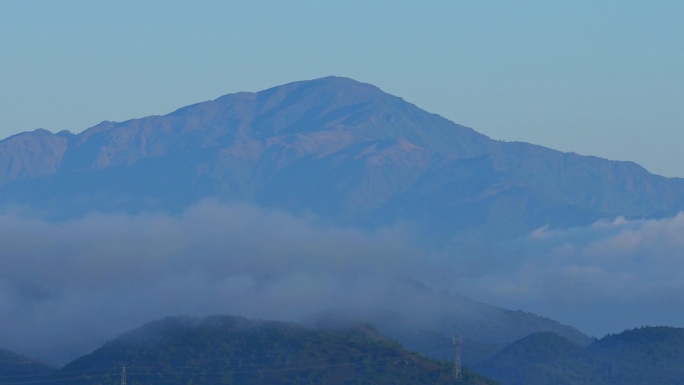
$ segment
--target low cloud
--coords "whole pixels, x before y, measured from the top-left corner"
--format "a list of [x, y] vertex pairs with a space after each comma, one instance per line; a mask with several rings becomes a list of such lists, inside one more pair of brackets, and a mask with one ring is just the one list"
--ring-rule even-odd
[[242, 204], [229, 204], [208, 200], [190, 207], [180, 215], [154, 214], [93, 214], [69, 221], [53, 222], [23, 214], [6, 213], [0, 216], [0, 347], [34, 355], [58, 364], [99, 346], [102, 342], [148, 321], [170, 315], [235, 314], [249, 317], [298, 321], [320, 311], [347, 309], [376, 309], [379, 303], [405, 311], [418, 317], [429, 317], [432, 305], [419, 298], [407, 305], [410, 294], [397, 295], [394, 278], [413, 277], [436, 289], [449, 289], [502, 307], [529, 311], [554, 318], [597, 336], [643, 325], [665, 324], [684, 327], [684, 280], [684, 213], [669, 219], [600, 221], [590, 226], [563, 230], [539, 229], [513, 246], [487, 248], [485, 253], [472, 247], [467, 250], [434, 250], [413, 239], [414, 229], [405, 223], [370, 231], [331, 225], [314, 216], [299, 216]]
[[539, 229], [520, 242], [518, 252], [509, 256], [514, 262], [508, 271], [485, 274], [467, 283], [469, 293], [503, 306], [517, 307], [547, 315], [599, 336], [609, 332], [619, 332], [625, 329], [643, 325], [664, 324], [684, 327], [684, 313], [680, 310], [684, 302], [684, 213], [671, 218], [654, 220], [629, 220], [618, 218], [612, 221], [600, 221], [590, 226], [561, 230]]
[[[0, 272], [0, 346], [43, 356], [55, 362], [96, 347], [102, 340], [156, 318], [179, 314], [202, 315], [219, 313], [290, 320], [296, 320], [318, 311], [356, 305], [368, 298], [368, 289], [381, 286], [384, 278], [410, 275], [417, 253], [411, 242], [408, 229], [400, 226], [369, 231], [329, 226], [314, 217], [298, 216], [242, 204], [225, 204], [214, 201], [205, 201], [189, 208], [178, 217], [161, 214], [118, 215], [92, 214], [86, 217], [58, 223], [12, 215], [0, 216], [0, 258], [3, 268]], [[49, 357], [49, 351], [59, 349], [64, 356]]]

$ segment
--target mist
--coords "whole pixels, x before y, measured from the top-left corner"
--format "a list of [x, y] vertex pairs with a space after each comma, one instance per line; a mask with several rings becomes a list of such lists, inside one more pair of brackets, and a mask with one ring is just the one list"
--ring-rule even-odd
[[540, 228], [517, 242], [517, 252], [507, 256], [506, 271], [494, 269], [469, 278], [463, 287], [470, 294], [482, 300], [510, 308], [519, 308], [556, 319], [598, 337], [636, 327], [664, 325], [684, 327], [684, 312], [680, 311], [684, 303], [684, 213], [671, 218], [657, 219], [627, 220], [621, 217], [611, 221], [599, 221], [589, 226], [558, 230]]
[[[442, 305], [422, 297], [409, 300], [396, 292], [396, 278], [412, 278], [436, 289], [459, 293], [505, 308], [520, 309], [550, 317], [596, 336], [644, 325], [684, 326], [684, 283], [680, 280], [684, 273], [684, 214], [661, 220], [624, 220], [602, 221], [586, 227], [561, 230], [540, 228], [494, 255], [463, 254], [431, 249], [412, 236], [416, 233], [409, 223], [400, 223], [371, 231], [332, 225], [314, 215], [295, 215], [245, 204], [230, 204], [208, 199], [190, 207], [178, 216], [159, 213], [127, 214], [97, 214], [55, 223], [36, 216], [7, 212], [0, 217], [0, 347], [35, 356], [55, 364], [64, 363], [141, 324], [164, 316], [227, 314], [254, 318], [299, 321], [319, 312], [344, 310], [362, 313], [380, 308], [397, 309], [429, 323], [432, 310]], [[480, 260], [477, 269], [462, 268]]]
[[162, 214], [91, 214], [82, 218], [57, 223], [11, 214], [0, 215], [0, 259], [4, 267], [0, 272], [0, 346], [60, 363], [97, 347], [105, 340], [154, 319], [171, 315], [191, 315], [228, 314], [259, 318], [296, 321], [321, 311], [374, 306], [371, 292], [382, 293], [385, 280], [391, 277], [410, 276], [418, 254], [412, 243], [409, 228], [399, 225], [370, 232], [330, 226], [314, 216], [297, 216], [243, 204], [225, 204], [210, 200], [192, 206], [178, 217]]

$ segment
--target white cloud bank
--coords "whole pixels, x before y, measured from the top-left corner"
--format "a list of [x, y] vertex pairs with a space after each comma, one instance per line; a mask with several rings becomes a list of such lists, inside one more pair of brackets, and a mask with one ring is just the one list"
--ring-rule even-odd
[[[94, 348], [107, 338], [157, 318], [177, 314], [203, 315], [219, 313], [258, 317], [295, 320], [323, 310], [363, 305], [372, 289], [378, 290], [384, 277], [408, 276], [416, 253], [410, 244], [408, 231], [400, 226], [368, 232], [353, 229], [326, 226], [312, 217], [297, 217], [281, 212], [244, 205], [228, 205], [212, 201], [205, 201], [189, 208], [179, 218], [163, 214], [117, 215], [93, 214], [83, 218], [57, 223], [14, 215], [0, 215], [0, 346], [46, 357], [56, 347], [74, 350], [70, 354], [84, 353], [84, 347]], [[65, 357], [51, 357], [56, 362]]]
[[[684, 213], [668, 219], [601, 221], [587, 227], [562, 230], [539, 229], [520, 242], [517, 252], [457, 257], [443, 250], [421, 250], [413, 240], [411, 227], [398, 225], [373, 231], [328, 226], [314, 217], [303, 217], [246, 205], [205, 201], [187, 209], [180, 217], [163, 214], [92, 214], [86, 217], [57, 223], [15, 214], [0, 214], [0, 347], [41, 356], [57, 362], [98, 346], [103, 340], [157, 318], [179, 314], [202, 315], [221, 313], [260, 318], [295, 320], [326, 309], [372, 309], [381, 301], [407, 306], [386, 284], [396, 277], [414, 277], [435, 288], [448, 288], [506, 308], [521, 309], [554, 318], [598, 336], [636, 326], [657, 324], [684, 325]], [[56, 347], [62, 355], [49, 357]]]
[[627, 220], [619, 217], [613, 221], [601, 221], [586, 227], [561, 230], [538, 229], [521, 242], [520, 250], [508, 271], [482, 275], [476, 279], [468, 281], [468, 292], [502, 305], [541, 313], [571, 324], [598, 336], [642, 325], [665, 324], [684, 327], [684, 213], [671, 218], [654, 220]]

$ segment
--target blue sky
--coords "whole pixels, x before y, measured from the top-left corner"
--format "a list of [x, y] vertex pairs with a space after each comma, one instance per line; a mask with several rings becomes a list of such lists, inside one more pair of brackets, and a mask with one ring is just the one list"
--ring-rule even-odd
[[623, 0], [556, 2], [529, 0], [524, 2], [484, 1], [208, 1], [61, 1], [7, 0], [0, 3], [0, 138], [36, 128], [79, 132], [104, 120], [118, 121], [147, 115], [168, 113], [181, 106], [240, 91], [255, 91], [292, 81], [332, 75], [346, 76], [376, 85], [419, 106], [498, 139], [525, 141], [567, 151], [638, 162], [654, 173], [683, 177], [684, 109], [684, 2], [667, 0], [651, 2]]

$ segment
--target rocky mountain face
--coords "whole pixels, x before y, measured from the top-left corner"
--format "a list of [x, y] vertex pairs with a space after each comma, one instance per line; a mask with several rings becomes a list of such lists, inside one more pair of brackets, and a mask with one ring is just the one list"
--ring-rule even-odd
[[[312, 213], [326, 223], [368, 229], [396, 223], [408, 223], [427, 249], [455, 240], [458, 248], [443, 254], [445, 258], [470, 252], [471, 242], [479, 248], [496, 247], [496, 242], [523, 235], [541, 226], [564, 227], [589, 223], [601, 218], [669, 216], [684, 208], [684, 180], [651, 175], [639, 165], [561, 152], [529, 144], [496, 141], [386, 93], [373, 86], [342, 78], [333, 77], [297, 82], [254, 93], [237, 93], [182, 108], [165, 116], [153, 116], [121, 122], [105, 122], [77, 134], [40, 130], [19, 134], [0, 141], [0, 212], [21, 207], [54, 219], [75, 218], [91, 212], [178, 212], [204, 198], [243, 202], [296, 214]], [[411, 349], [420, 350], [426, 340], [447, 344], [453, 334], [464, 334], [464, 359], [474, 363], [487, 359], [500, 347], [534, 332], [553, 331], [582, 346], [591, 340], [573, 328], [531, 314], [500, 309], [408, 284], [396, 286], [383, 299], [391, 298], [396, 307], [372, 301], [375, 313], [356, 314], [378, 325], [382, 332], [402, 341]], [[422, 351], [436, 358], [447, 358], [437, 353]]]
[[481, 134], [423, 110], [374, 86], [343, 78], [333, 77], [297, 82], [254, 93], [237, 93], [182, 108], [165, 116], [152, 116], [118, 123], [104, 122], [75, 135], [66, 133], [52, 134], [42, 130], [16, 135], [0, 142], [0, 203], [5, 206], [17, 204], [36, 207], [61, 218], [95, 211], [176, 210], [205, 197], [248, 201], [282, 210], [313, 212], [334, 222], [372, 227], [402, 220], [418, 224], [426, 233], [448, 235], [467, 229], [481, 229], [492, 236], [511, 236], [543, 225], [570, 226], [619, 215], [641, 217], [669, 215], [684, 208], [684, 180], [654, 176], [636, 164], [564, 153], [529, 144], [494, 141]]
[[53, 175], [58, 169], [62, 161], [62, 157], [66, 151], [71, 133], [62, 133], [55, 135], [43, 129], [27, 133], [17, 134], [0, 142], [0, 186], [29, 179]]

